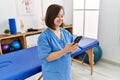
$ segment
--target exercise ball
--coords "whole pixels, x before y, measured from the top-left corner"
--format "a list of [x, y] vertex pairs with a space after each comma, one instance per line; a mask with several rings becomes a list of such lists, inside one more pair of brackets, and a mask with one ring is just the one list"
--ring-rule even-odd
[[2, 47], [1, 45], [3, 53], [6, 53], [10, 51], [10, 45], [8, 44], [2, 44]]
[[[93, 48], [94, 57], [94, 61], [95, 65], [101, 58], [102, 56], [102, 48], [101, 50], [100, 46], [97, 46]], [[79, 56], [80, 57], [82, 57], [84, 62], [87, 63], [89, 63], [89, 59], [87, 53], [85, 51], [85, 53]]]
[[13, 41], [11, 44], [12, 51], [13, 49], [14, 51], [17, 50], [21, 49], [21, 45], [20, 41], [16, 40], [17, 41]]

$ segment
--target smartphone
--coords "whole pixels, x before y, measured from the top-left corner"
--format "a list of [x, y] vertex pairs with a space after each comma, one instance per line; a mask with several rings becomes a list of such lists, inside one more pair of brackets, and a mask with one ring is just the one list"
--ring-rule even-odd
[[79, 43], [79, 42], [82, 38], [82, 36], [77, 36], [74, 41], [74, 45], [75, 43]]

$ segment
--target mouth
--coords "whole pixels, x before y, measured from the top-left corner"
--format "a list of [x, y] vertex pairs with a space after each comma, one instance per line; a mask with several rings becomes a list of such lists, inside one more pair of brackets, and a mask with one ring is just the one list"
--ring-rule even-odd
[[62, 24], [63, 21], [58, 21], [59, 24]]

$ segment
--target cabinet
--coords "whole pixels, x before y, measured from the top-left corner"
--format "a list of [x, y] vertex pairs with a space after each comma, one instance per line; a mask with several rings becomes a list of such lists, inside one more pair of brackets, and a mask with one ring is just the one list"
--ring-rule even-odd
[[[22, 49], [27, 48], [26, 42], [27, 44], [26, 40], [26, 36], [37, 34], [42, 32], [44, 29], [40, 29], [40, 30], [32, 32], [22, 33], [20, 33], [12, 35], [1, 35], [0, 38], [0, 53], [1, 55], [9, 52], [15, 51], [17, 50], [12, 50], [11, 47], [11, 43], [14, 41], [19, 41], [20, 45], [20, 48], [18, 50]], [[10, 48], [3, 50], [4, 48], [8, 47]], [[17, 45], [18, 47], [18, 44], [14, 44]]]
[[[23, 49], [28, 48], [34, 46], [38, 45], [37, 44], [37, 39], [40, 33], [44, 31], [44, 29], [39, 29], [41, 30], [35, 31], [24, 33], [20, 33], [13, 35], [1, 35], [0, 38], [0, 55], [13, 51], [15, 50], [10, 50], [5, 52], [4, 50], [3, 52], [2, 45], [4, 44], [8, 44], [10, 46], [11, 43], [16, 40], [20, 42], [21, 46], [20, 50], [21, 49]], [[68, 26], [63, 27], [66, 29], [71, 33], [72, 33], [72, 27]]]
[[[14, 41], [16, 40], [20, 42], [20, 44], [22, 44], [20, 49], [26, 48], [25, 43], [25, 38], [23, 37], [26, 37], [22, 34], [18, 34], [14, 35], [6, 36], [8, 35], [2, 35], [0, 38], [0, 54], [5, 53], [12, 51], [13, 50], [10, 50], [11, 45], [10, 44]], [[4, 51], [3, 49], [4, 47]]]
[[97, 39], [98, 33], [98, 29], [99, 15], [99, 8], [100, 0], [74, 0], [73, 3], [73, 27], [74, 25], [73, 31], [74, 33], [72, 34], [77, 35], [84, 35], [84, 36], [93, 38]]

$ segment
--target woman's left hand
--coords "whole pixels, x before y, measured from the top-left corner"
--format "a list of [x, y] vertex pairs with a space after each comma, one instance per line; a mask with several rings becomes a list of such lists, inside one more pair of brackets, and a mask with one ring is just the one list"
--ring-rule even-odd
[[76, 51], [78, 48], [78, 43], [74, 43], [76, 44], [72, 43], [74, 44], [70, 47], [70, 52], [72, 53]]

